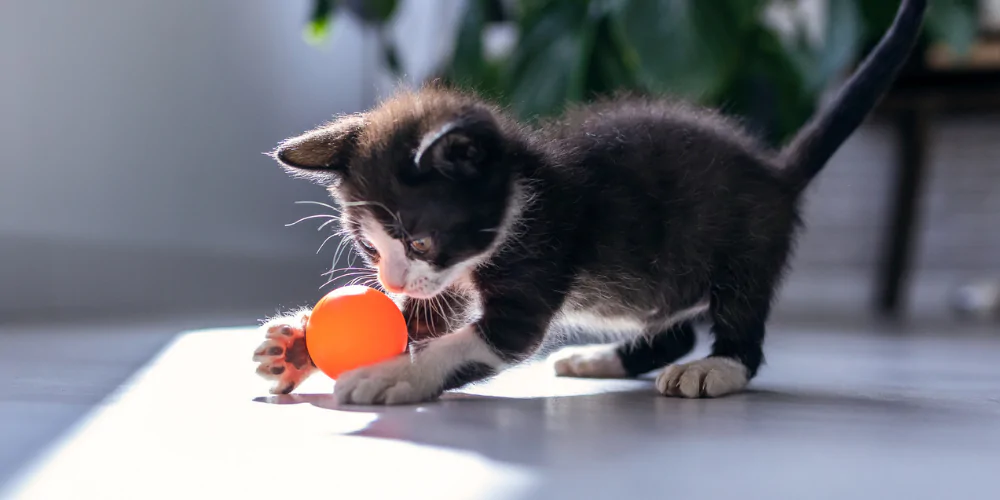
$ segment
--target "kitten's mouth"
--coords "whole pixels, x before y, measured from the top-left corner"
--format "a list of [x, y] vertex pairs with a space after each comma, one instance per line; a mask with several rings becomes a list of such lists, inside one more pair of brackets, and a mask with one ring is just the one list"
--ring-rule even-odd
[[408, 288], [404, 285], [396, 285], [388, 282], [380, 278], [379, 281], [380, 284], [386, 292], [394, 294], [401, 294], [416, 299], [431, 299], [438, 295], [440, 291], [439, 289], [430, 290], [419, 288], [416, 289]]
[[434, 290], [430, 292], [423, 290], [405, 290], [405, 289], [398, 292], [393, 293], [401, 293], [411, 298], [423, 300], [432, 299], [439, 294], [439, 290]]
[[377, 280], [386, 292], [394, 294], [400, 294], [417, 299], [432, 299], [441, 293], [447, 286], [441, 286], [441, 281], [424, 276], [413, 279], [408, 279], [405, 277], [393, 280], [389, 279], [390, 273], [386, 273], [380, 265], [377, 272]]

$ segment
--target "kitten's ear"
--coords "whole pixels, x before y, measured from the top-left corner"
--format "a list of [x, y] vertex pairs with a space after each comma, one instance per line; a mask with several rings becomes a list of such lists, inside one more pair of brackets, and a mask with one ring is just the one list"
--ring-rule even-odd
[[502, 150], [502, 137], [495, 120], [488, 112], [477, 110], [450, 122], [435, 131], [428, 133], [423, 139], [415, 155], [414, 161], [418, 169], [425, 171], [436, 169], [446, 176], [452, 177], [456, 176], [469, 177], [479, 174], [487, 163], [495, 161]]
[[345, 172], [357, 146], [357, 139], [365, 124], [364, 116], [351, 115], [282, 142], [270, 155], [291, 173], [321, 174], [341, 174]]

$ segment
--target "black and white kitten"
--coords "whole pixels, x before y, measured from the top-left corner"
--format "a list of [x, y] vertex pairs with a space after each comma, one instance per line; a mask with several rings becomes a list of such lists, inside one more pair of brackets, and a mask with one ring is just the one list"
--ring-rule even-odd
[[[334, 388], [340, 403], [395, 404], [431, 400], [448, 390], [489, 376], [534, 354], [552, 324], [562, 322], [638, 331], [642, 337], [618, 344], [567, 348], [554, 356], [558, 375], [589, 377], [629, 377], [667, 367], [655, 381], [663, 395], [693, 398], [719, 396], [742, 390], [761, 365], [765, 323], [800, 224], [798, 207], [803, 189], [864, 119], [891, 84], [919, 35], [927, 0], [904, 0], [892, 27], [827, 109], [812, 119], [783, 151], [770, 151], [731, 122], [715, 113], [667, 101], [623, 98], [581, 107], [536, 128], [518, 123], [496, 107], [466, 94], [433, 87], [397, 95], [369, 112], [343, 117], [281, 144], [273, 155], [290, 173], [324, 184], [342, 208], [341, 223], [386, 290], [398, 295], [412, 335], [408, 355], [341, 375]], [[254, 352], [259, 374], [277, 381], [271, 391], [286, 394], [315, 370], [304, 347], [304, 311], [265, 323], [265, 342]], [[696, 340], [691, 321], [705, 315], [711, 321], [714, 340], [710, 357], [684, 364], [670, 365], [691, 350]]]

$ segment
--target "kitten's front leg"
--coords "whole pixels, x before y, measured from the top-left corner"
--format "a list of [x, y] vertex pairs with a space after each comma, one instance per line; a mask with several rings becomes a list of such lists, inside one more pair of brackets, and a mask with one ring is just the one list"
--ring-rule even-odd
[[405, 404], [433, 400], [444, 392], [491, 376], [503, 369], [528, 357], [540, 344], [551, 316], [550, 309], [536, 304], [526, 307], [515, 300], [499, 300], [484, 304], [484, 314], [480, 320], [451, 333], [413, 344], [410, 353], [376, 365], [355, 370], [342, 375], [336, 383], [334, 391], [338, 403], [369, 404]]
[[266, 322], [259, 329], [264, 332], [265, 339], [254, 351], [253, 360], [258, 363], [257, 373], [267, 379], [274, 380], [275, 384], [271, 387], [270, 392], [276, 394], [287, 394], [317, 370], [307, 350], [305, 341], [306, 323], [310, 311], [305, 309], [289, 315], [277, 317]]

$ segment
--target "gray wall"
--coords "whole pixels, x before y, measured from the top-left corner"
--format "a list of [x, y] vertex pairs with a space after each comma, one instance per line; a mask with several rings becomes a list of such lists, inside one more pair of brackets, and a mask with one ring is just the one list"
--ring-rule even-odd
[[[60, 313], [275, 305], [313, 299], [329, 257], [312, 254], [323, 237], [308, 227], [285, 228], [285, 224], [316, 209], [294, 205], [293, 201], [325, 199], [321, 189], [286, 177], [263, 153], [281, 139], [322, 122], [335, 113], [355, 111], [371, 104], [377, 79], [374, 46], [353, 19], [342, 19], [335, 27], [333, 39], [322, 47], [307, 46], [301, 35], [310, 2], [280, 0], [62, 1], [8, 0], [0, 3], [0, 232], [0, 320]], [[440, 39], [439, 2], [425, 2], [422, 7], [405, 6], [400, 25], [414, 35], [404, 48], [410, 67], [425, 71]]]

